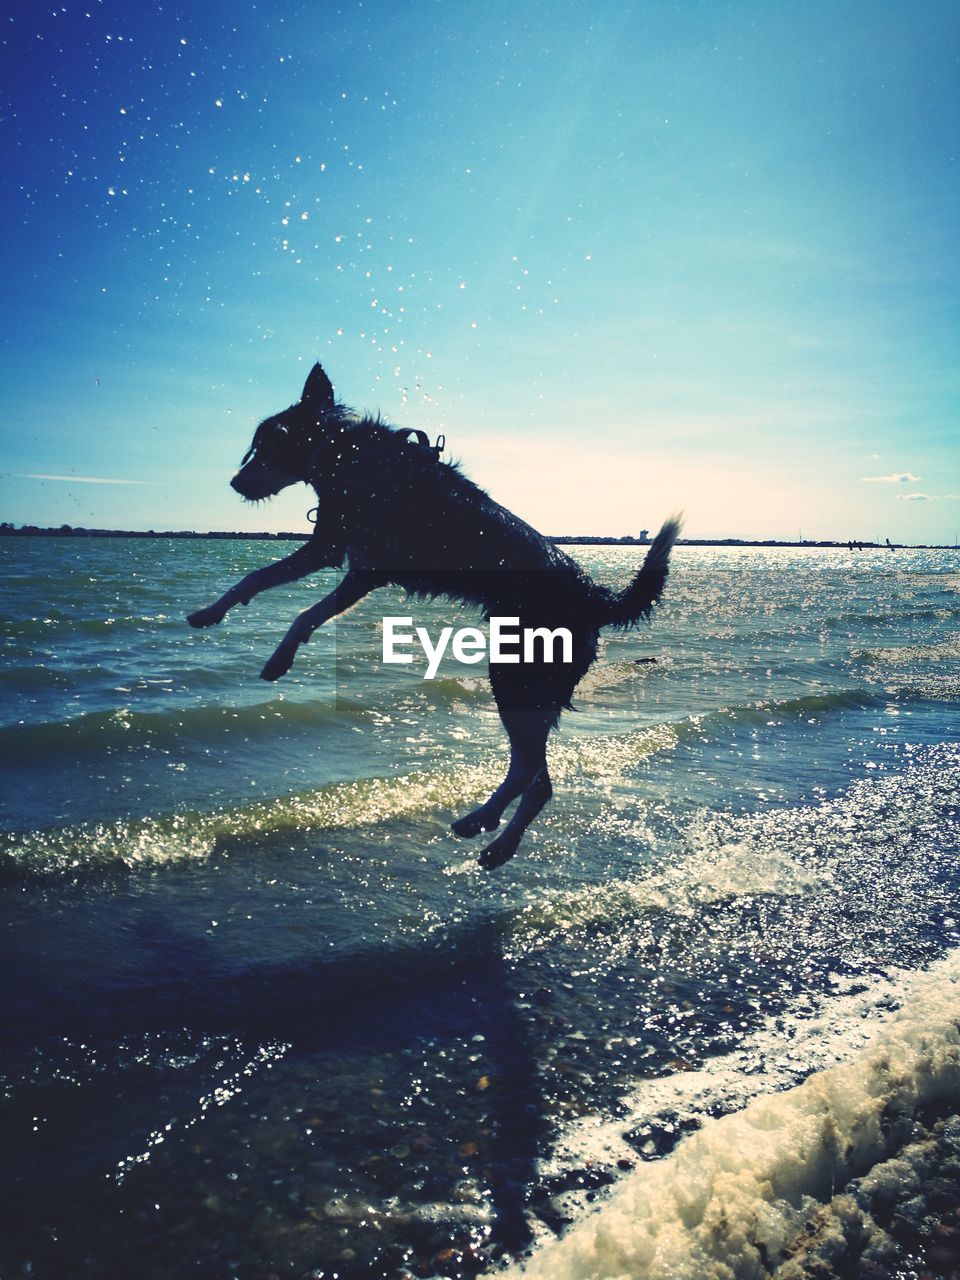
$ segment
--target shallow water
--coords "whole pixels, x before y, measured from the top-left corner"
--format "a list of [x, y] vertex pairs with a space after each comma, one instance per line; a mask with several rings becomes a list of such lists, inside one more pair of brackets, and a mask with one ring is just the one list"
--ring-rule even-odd
[[[960, 558], [954, 553], [680, 548], [653, 628], [609, 637], [551, 748], [555, 797], [510, 865], [486, 876], [446, 825], [491, 790], [503, 772], [503, 736], [480, 670], [445, 666], [440, 681], [376, 664], [381, 617], [405, 612], [402, 594], [379, 593], [313, 640], [278, 686], [256, 676], [291, 617], [332, 585], [333, 575], [267, 594], [207, 633], [191, 631], [182, 616], [285, 548], [264, 542], [2, 539], [6, 663], [0, 680], [3, 819], [0, 960], [8, 988], [2, 1042], [0, 1270], [39, 1276], [432, 1275], [475, 1271], [555, 1230], [627, 1165], [660, 1158], [703, 1119], [824, 1066], [823, 1037], [796, 1037], [796, 1028], [836, 1011], [829, 1062], [862, 1044], [863, 1013], [844, 1013], [851, 992], [880, 997], [892, 981], [956, 949], [960, 680], [956, 636]], [[751, 1053], [750, 1080], [663, 1112], [663, 1084]], [[622, 584], [639, 560], [636, 547], [577, 549], [597, 579]], [[415, 605], [418, 621], [471, 623], [463, 610]], [[789, 1046], [785, 1066], [768, 1047], [772, 1027]]]

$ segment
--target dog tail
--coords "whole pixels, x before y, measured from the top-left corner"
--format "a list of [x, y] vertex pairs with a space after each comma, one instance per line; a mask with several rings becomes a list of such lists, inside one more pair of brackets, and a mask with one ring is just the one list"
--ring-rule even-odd
[[628, 587], [619, 596], [612, 596], [603, 624], [624, 627], [636, 624], [642, 618], [649, 618], [652, 608], [660, 599], [668, 576], [670, 552], [681, 530], [680, 516], [673, 516], [665, 522], [650, 547], [642, 567]]

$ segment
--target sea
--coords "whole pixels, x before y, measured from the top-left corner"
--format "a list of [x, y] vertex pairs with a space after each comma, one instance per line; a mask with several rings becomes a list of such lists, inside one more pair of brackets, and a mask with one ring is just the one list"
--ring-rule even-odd
[[[679, 547], [652, 625], [609, 635], [550, 745], [554, 798], [507, 865], [487, 873], [448, 825], [488, 795], [505, 772], [505, 742], [483, 667], [382, 664], [383, 617], [410, 615], [429, 629], [478, 623], [469, 610], [382, 590], [315, 635], [285, 679], [266, 685], [257, 674], [292, 619], [334, 585], [334, 571], [265, 594], [204, 632], [183, 619], [292, 544], [259, 540], [17, 536], [0, 539], [4, 663], [0, 672], [0, 981], [0, 1276], [124, 1280], [419, 1277], [499, 1274], [556, 1278], [918, 1275], [950, 1238], [948, 1189], [960, 1179], [960, 950], [960, 554], [954, 550]], [[570, 547], [596, 580], [622, 587], [639, 566], [639, 547]]]

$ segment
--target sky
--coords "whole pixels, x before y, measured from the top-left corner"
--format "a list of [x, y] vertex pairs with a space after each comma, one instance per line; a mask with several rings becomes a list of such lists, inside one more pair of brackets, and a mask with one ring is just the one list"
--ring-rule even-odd
[[344, 402], [447, 437], [450, 454], [499, 501], [548, 534], [631, 535], [682, 509], [689, 537], [885, 539], [953, 544], [960, 524], [960, 8], [954, 0], [651, 1], [383, 0], [19, 3], [0, 16], [3, 152], [0, 251], [8, 296], [0, 321], [3, 444], [0, 519], [16, 523], [169, 529], [305, 530], [310, 494], [300, 485], [266, 505], [248, 507], [227, 487], [258, 421], [297, 400], [308, 369], [319, 358]]

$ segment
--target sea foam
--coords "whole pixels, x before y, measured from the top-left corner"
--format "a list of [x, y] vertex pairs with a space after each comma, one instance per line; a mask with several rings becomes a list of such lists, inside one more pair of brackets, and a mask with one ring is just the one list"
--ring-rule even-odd
[[754, 1098], [743, 1110], [706, 1123], [665, 1159], [645, 1164], [624, 1178], [601, 1205], [586, 1213], [561, 1239], [543, 1245], [525, 1264], [505, 1274], [532, 1280], [745, 1280], [769, 1276], [788, 1258], [800, 1233], [845, 1183], [890, 1159], [918, 1136], [917, 1113], [923, 1108], [954, 1103], [960, 1095], [960, 951], [954, 951], [926, 972], [903, 980], [904, 1008], [875, 1030], [863, 1048], [848, 1062], [820, 1071], [784, 1092]]

